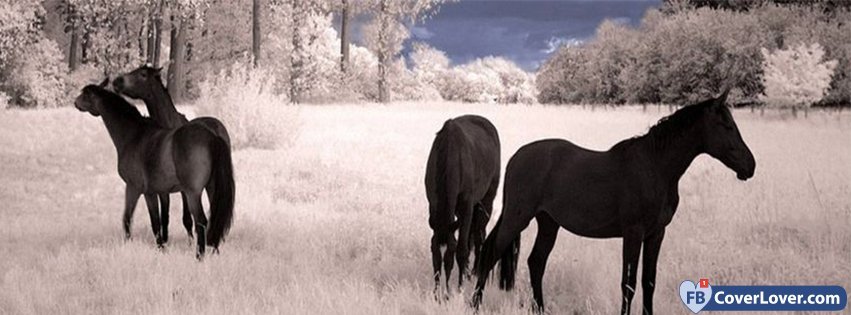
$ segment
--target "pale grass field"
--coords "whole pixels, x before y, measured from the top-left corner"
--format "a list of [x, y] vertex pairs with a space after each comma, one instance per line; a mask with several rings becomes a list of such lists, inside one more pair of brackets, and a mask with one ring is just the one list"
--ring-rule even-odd
[[[143, 202], [136, 209], [133, 241], [123, 242], [120, 223], [124, 187], [116, 172], [115, 151], [100, 120], [70, 108], [41, 111], [0, 111], [0, 314], [251, 314], [471, 314], [466, 302], [473, 287], [469, 284], [445, 304], [432, 299], [427, 206], [423, 184], [424, 167], [433, 136], [444, 120], [467, 112], [486, 116], [498, 127], [503, 145], [503, 164], [523, 144], [545, 137], [561, 137], [594, 149], [606, 149], [620, 139], [644, 133], [668, 108], [595, 110], [573, 107], [397, 104], [391, 105], [306, 106], [300, 110], [301, 136], [290, 147], [274, 151], [250, 149], [234, 152], [237, 194], [235, 225], [220, 254], [198, 263], [180, 221], [179, 199], [172, 196], [171, 240], [166, 251], [156, 250]], [[659, 314], [686, 314], [676, 291], [681, 280], [708, 277], [714, 284], [817, 284], [851, 286], [851, 114], [810, 113], [808, 118], [789, 119], [772, 112], [763, 117], [744, 111], [734, 113], [757, 162], [756, 176], [748, 182], [736, 181], [734, 173], [706, 155], [697, 159], [680, 183], [681, 207], [669, 228], [660, 259], [655, 303]], [[545, 297], [551, 314], [613, 314], [620, 308], [620, 240], [590, 240], [562, 232], [549, 262], [544, 281]], [[525, 260], [534, 237], [534, 222], [524, 234], [517, 290], [506, 294], [490, 285], [485, 294], [483, 314], [526, 314], [531, 297]], [[640, 289], [632, 313], [639, 313]], [[502, 207], [498, 195], [495, 212]]]

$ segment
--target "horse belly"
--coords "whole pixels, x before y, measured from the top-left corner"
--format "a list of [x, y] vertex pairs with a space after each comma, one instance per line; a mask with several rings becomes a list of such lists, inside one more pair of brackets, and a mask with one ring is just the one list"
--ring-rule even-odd
[[150, 192], [175, 192], [180, 190], [180, 183], [177, 177], [176, 172], [175, 164], [172, 157], [171, 145], [164, 145], [155, 158], [155, 159], [146, 170], [147, 184], [146, 190]]
[[616, 199], [613, 194], [604, 189], [590, 185], [577, 186], [560, 198], [556, 198], [554, 204], [544, 207], [546, 211], [565, 229], [575, 234], [586, 237], [601, 238], [622, 237], [622, 228]]
[[592, 212], [588, 212], [582, 213], [578, 212], [570, 212], [573, 216], [567, 218], [563, 221], [559, 221], [562, 227], [574, 234], [585, 237], [596, 238], [605, 238], [622, 237], [622, 228], [620, 220], [617, 216], [597, 216]]

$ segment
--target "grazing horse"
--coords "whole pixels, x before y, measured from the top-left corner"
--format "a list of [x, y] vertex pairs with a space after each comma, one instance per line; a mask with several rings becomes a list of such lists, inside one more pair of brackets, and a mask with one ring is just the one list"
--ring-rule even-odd
[[644, 135], [619, 142], [606, 152], [591, 151], [564, 140], [551, 139], [534, 142], [521, 147], [507, 165], [504, 189], [504, 209], [494, 228], [488, 236], [476, 264], [478, 280], [472, 302], [476, 308], [481, 303], [482, 293], [490, 271], [496, 262], [500, 261], [502, 287], [510, 291], [513, 285], [520, 243], [520, 233], [533, 218], [537, 220], [538, 232], [528, 263], [536, 310], [543, 311], [542, 280], [548, 256], [553, 248], [559, 227], [581, 236], [595, 238], [623, 237], [623, 264], [621, 285], [623, 298], [621, 314], [629, 314], [631, 301], [634, 295], [638, 262], [642, 245], [644, 249], [642, 265], [643, 314], [651, 314], [657, 261], [666, 226], [671, 222], [679, 201], [678, 182], [697, 155], [706, 153], [736, 172], [738, 179], [747, 180], [755, 174], [755, 159], [740, 134], [726, 102], [726, 91], [721, 97], [685, 107], [662, 119]]
[[[158, 244], [162, 244], [162, 233], [156, 200], [156, 196], [179, 191], [186, 196], [189, 210], [194, 218], [197, 237], [196, 258], [202, 258], [207, 244], [211, 245], [215, 252], [232, 224], [235, 191], [230, 150], [226, 142], [201, 124], [191, 123], [175, 129], [163, 128], [148, 118], [142, 116], [135, 107], [119, 95], [103, 89], [108, 83], [108, 79], [99, 85], [87, 85], [75, 101], [75, 107], [79, 110], [101, 117], [117, 150], [119, 174], [126, 184], [123, 226], [126, 238], [130, 238], [130, 226], [134, 209], [140, 195], [144, 194], [149, 210], [153, 232]], [[205, 188], [210, 196], [210, 214], [209, 227], [201, 201], [201, 194]]]
[[[184, 115], [180, 114], [176, 109], [172, 99], [164, 85], [161, 78], [161, 69], [144, 65], [115, 79], [112, 84], [115, 91], [131, 98], [143, 100], [152, 119], [158, 124], [165, 128], [170, 129], [181, 127], [189, 122]], [[205, 126], [224, 140], [230, 148], [229, 134], [224, 126], [218, 119], [211, 117], [201, 117], [191, 120]], [[164, 241], [168, 241], [169, 199], [168, 194], [158, 195], [161, 204], [163, 236]], [[192, 219], [188, 208], [186, 196], [182, 194], [183, 208], [183, 224], [188, 234], [192, 238]]]
[[[429, 225], [433, 231], [431, 246], [436, 296], [440, 286], [441, 263], [445, 269], [447, 294], [449, 290], [449, 280], [453, 266], [453, 257], [457, 260], [459, 267], [459, 286], [463, 283], [463, 279], [467, 274], [467, 264], [471, 242], [474, 247], [477, 255], [485, 236], [485, 229], [489, 219], [500, 176], [500, 143], [496, 128], [486, 119], [480, 116], [468, 115], [446, 121], [436, 136], [428, 159], [425, 180], [426, 193], [429, 204]], [[456, 244], [455, 231], [460, 229]]]

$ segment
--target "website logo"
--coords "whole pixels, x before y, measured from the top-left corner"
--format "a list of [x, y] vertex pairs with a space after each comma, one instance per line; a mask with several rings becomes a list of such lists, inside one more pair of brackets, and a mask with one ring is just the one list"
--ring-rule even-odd
[[684, 304], [695, 314], [702, 310], [709, 302], [712, 295], [712, 288], [709, 284], [708, 279], [700, 279], [697, 285], [688, 280], [682, 282], [679, 289], [681, 298]]
[[679, 290], [680, 297], [685, 306], [695, 314], [701, 311], [838, 311], [846, 309], [848, 295], [842, 286], [711, 286], [708, 279], [700, 279], [697, 284], [687, 280], [681, 283]]

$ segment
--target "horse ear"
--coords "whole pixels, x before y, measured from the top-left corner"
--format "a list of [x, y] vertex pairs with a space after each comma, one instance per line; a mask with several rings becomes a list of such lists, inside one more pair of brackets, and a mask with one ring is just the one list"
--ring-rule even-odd
[[727, 100], [727, 98], [731, 89], [730, 88], [726, 88], [722, 94], [715, 100], [716, 105], [722, 105], [726, 104]]
[[107, 76], [98, 86], [102, 88], [104, 88], [109, 84], [110, 78]]

